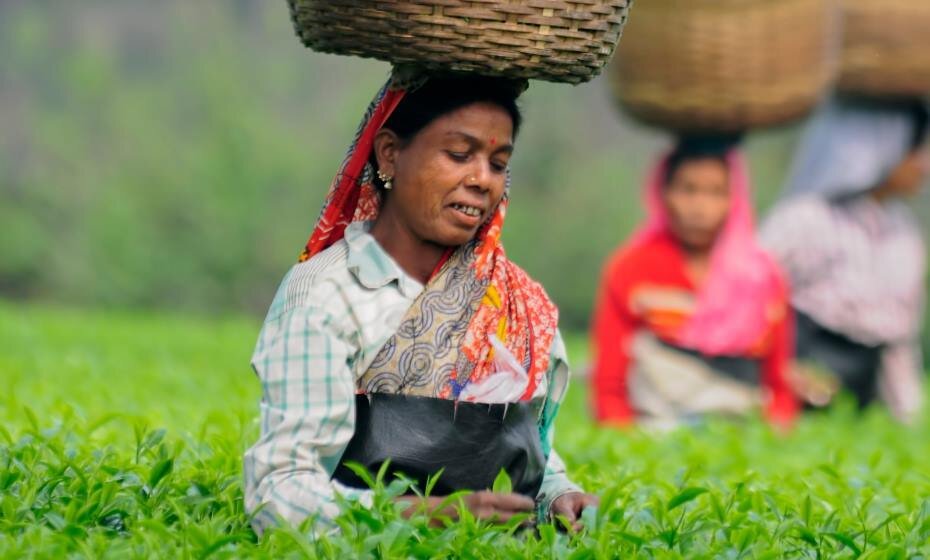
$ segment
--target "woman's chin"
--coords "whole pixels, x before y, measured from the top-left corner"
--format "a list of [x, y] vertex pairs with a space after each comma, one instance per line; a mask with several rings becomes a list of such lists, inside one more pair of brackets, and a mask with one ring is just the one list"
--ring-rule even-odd
[[716, 239], [716, 233], [696, 232], [683, 233], [679, 232], [676, 236], [680, 244], [689, 251], [702, 252], [712, 249]]
[[438, 245], [446, 247], [458, 247], [466, 244], [472, 240], [475, 236], [478, 228], [464, 228], [460, 226], [448, 225], [438, 229], [435, 235], [431, 236], [431, 241]]

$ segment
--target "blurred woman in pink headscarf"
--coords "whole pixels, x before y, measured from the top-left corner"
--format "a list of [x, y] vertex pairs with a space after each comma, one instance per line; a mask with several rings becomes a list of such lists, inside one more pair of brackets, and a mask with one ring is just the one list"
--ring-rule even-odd
[[734, 140], [722, 138], [686, 138], [652, 170], [645, 189], [646, 221], [633, 237], [609, 258], [604, 270], [592, 327], [595, 353], [593, 392], [596, 418], [603, 424], [623, 425], [636, 421], [658, 427], [670, 427], [708, 414], [743, 415], [761, 407], [772, 422], [788, 425], [798, 410], [786, 378], [792, 352], [792, 325], [786, 285], [776, 264], [755, 242], [749, 180], [742, 156], [733, 148]]

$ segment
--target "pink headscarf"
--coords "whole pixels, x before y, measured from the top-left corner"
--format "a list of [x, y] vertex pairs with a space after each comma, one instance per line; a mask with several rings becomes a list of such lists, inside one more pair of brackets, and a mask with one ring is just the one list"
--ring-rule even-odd
[[[770, 324], [766, 314], [769, 306], [782, 293], [782, 278], [775, 261], [756, 243], [748, 173], [744, 157], [736, 150], [731, 150], [726, 157], [730, 181], [731, 203], [727, 220], [713, 247], [708, 278], [698, 292], [695, 313], [679, 335], [679, 344], [709, 355], [742, 355], [760, 341]], [[670, 234], [669, 218], [662, 196], [666, 175], [668, 156], [661, 159], [649, 176], [645, 192], [646, 222], [633, 236], [630, 246], [635, 247], [649, 242], [658, 237]]]

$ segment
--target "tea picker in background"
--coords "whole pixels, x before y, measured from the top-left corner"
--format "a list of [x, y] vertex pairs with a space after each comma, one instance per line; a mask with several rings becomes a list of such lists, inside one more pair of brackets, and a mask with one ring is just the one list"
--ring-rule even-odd
[[636, 421], [660, 427], [672, 426], [707, 414], [746, 415], [761, 405], [771, 421], [787, 425], [797, 410], [785, 377], [793, 348], [786, 287], [774, 261], [755, 243], [749, 182], [745, 163], [730, 137], [683, 138], [674, 150], [657, 164], [645, 185], [646, 223], [606, 262], [592, 326], [595, 351], [593, 394], [597, 420], [605, 424], [624, 424]]
[[[786, 289], [775, 263], [754, 241], [748, 174], [742, 157], [725, 138], [791, 122], [810, 113], [833, 80], [836, 54], [833, 1], [827, 0], [796, 2], [746, 0], [708, 9], [707, 1], [651, 0], [637, 4], [610, 68], [610, 86], [620, 108], [635, 119], [683, 138], [674, 152], [655, 168], [647, 185], [647, 222], [640, 231], [606, 263], [596, 306], [593, 330], [595, 357], [593, 385], [595, 414], [601, 423], [623, 424], [638, 419], [665, 427], [711, 412], [742, 415], [762, 406], [771, 420], [784, 424], [796, 415], [796, 404], [786, 381], [792, 339]], [[781, 22], [793, 32], [770, 34], [772, 20]], [[771, 57], [772, 52], [791, 52], [791, 56]]]
[[826, 405], [839, 385], [852, 393], [863, 407], [879, 396], [899, 419], [911, 419], [920, 408], [922, 394], [922, 366], [919, 342], [925, 289], [926, 249], [916, 220], [904, 202], [917, 193], [930, 168], [927, 140], [928, 112], [924, 102], [886, 102], [838, 99], [825, 106], [811, 123], [804, 135], [784, 199], [769, 215], [760, 234], [765, 247], [775, 255], [789, 277], [797, 320], [797, 353], [800, 366], [794, 379], [800, 392], [811, 405]]

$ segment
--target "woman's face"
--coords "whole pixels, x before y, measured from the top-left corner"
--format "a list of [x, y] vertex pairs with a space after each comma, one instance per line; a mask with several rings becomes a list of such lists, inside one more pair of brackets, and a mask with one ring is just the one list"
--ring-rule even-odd
[[884, 183], [880, 190], [889, 195], [896, 196], [910, 197], [918, 194], [930, 171], [930, 148], [923, 146], [911, 152], [894, 170], [893, 170]]
[[505, 190], [507, 169], [513, 148], [513, 125], [511, 117], [503, 108], [491, 103], [474, 103], [437, 118], [405, 143], [389, 130], [380, 131], [375, 144], [375, 152], [380, 170], [392, 177], [393, 187], [387, 194], [382, 212], [389, 212], [421, 240], [444, 246], [458, 246], [469, 242], [500, 202]]
[[706, 251], [712, 247], [727, 218], [730, 207], [730, 192], [728, 172], [724, 164], [719, 160], [712, 158], [705, 158], [687, 161], [680, 165], [670, 178], [663, 194], [664, 203], [668, 212], [672, 232], [687, 249], [698, 251]]

